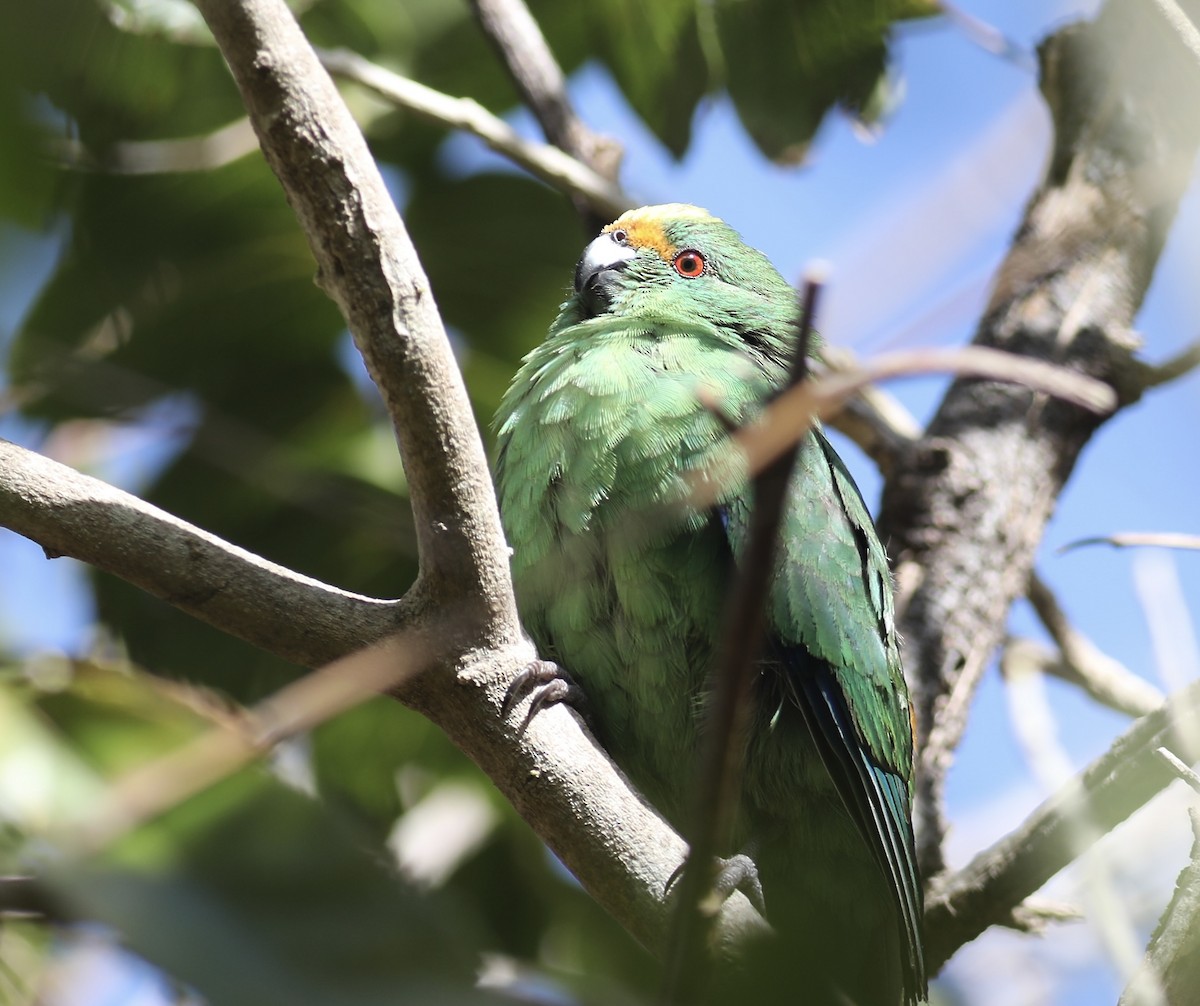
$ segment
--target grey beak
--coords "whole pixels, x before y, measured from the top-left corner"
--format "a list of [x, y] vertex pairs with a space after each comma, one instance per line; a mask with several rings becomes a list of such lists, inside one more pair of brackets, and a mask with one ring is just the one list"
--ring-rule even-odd
[[575, 290], [594, 315], [606, 309], [611, 299], [605, 291], [606, 282], [616, 272], [623, 268], [636, 254], [636, 250], [628, 245], [618, 243], [610, 234], [602, 234], [587, 245], [576, 267], [574, 283]]

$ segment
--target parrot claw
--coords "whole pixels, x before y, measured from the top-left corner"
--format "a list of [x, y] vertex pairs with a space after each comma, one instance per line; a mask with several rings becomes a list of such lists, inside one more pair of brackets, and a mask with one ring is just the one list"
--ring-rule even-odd
[[526, 694], [532, 694], [530, 705], [517, 733], [523, 733], [534, 716], [545, 707], [553, 704], [564, 703], [575, 709], [585, 720], [589, 720], [586, 695], [555, 662], [538, 659], [528, 664], [514, 679], [508, 689], [501, 713], [502, 717], [507, 718]]
[[[718, 898], [718, 904], [723, 902], [735, 891], [741, 891], [765, 919], [767, 914], [763, 889], [756, 864], [750, 856], [742, 852], [727, 858], [716, 858], [713, 863], [714, 877], [712, 892]], [[668, 894], [681, 876], [687, 864], [686, 859], [672, 874], [667, 882], [665, 890]]]
[[750, 901], [762, 916], [766, 918], [766, 909], [764, 893], [756, 864], [748, 855], [740, 853], [725, 859], [718, 859], [716, 865], [718, 870], [714, 885], [714, 890], [723, 902], [736, 890], [740, 890]]

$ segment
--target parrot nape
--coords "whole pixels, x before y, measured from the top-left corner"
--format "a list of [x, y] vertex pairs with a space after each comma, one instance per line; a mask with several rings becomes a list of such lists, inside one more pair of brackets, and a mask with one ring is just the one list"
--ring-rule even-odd
[[[560, 665], [584, 694], [597, 738], [644, 796], [676, 826], [685, 828], [706, 693], [730, 575], [748, 535], [751, 489], [727, 436], [727, 423], [750, 420], [784, 381], [796, 339], [797, 295], [766, 258], [723, 221], [692, 205], [670, 204], [628, 211], [588, 244], [576, 269], [573, 289], [544, 341], [526, 357], [497, 413], [496, 479], [521, 619], [543, 656]], [[841, 460], [817, 427], [801, 439], [786, 502], [768, 600], [768, 640], [756, 673], [737, 812], [738, 849], [752, 852], [770, 920], [785, 947], [820, 984], [860, 1006], [913, 1004], [927, 995], [922, 940], [922, 900], [911, 825], [912, 739], [910, 712], [893, 621], [891, 581], [886, 556], [860, 494]], [[699, 469], [727, 472], [716, 505], [702, 510], [686, 505], [687, 475]]]

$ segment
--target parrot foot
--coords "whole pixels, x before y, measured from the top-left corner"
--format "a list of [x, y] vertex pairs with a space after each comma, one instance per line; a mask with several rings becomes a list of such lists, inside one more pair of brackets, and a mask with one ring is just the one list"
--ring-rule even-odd
[[582, 689], [554, 662], [536, 658], [520, 672], [509, 686], [501, 712], [503, 718], [507, 718], [519, 702], [528, 694], [532, 695], [529, 708], [517, 733], [523, 733], [534, 716], [545, 707], [553, 704], [564, 703], [575, 709], [590, 724], [586, 695]]
[[[713, 863], [714, 878], [712, 892], [718, 898], [718, 903], [722, 903], [735, 891], [741, 891], [764, 919], [767, 915], [763, 888], [756, 864], [750, 856], [742, 852], [727, 858], [716, 858]], [[686, 860], [673, 872], [666, 885], [666, 894], [670, 892], [681, 876], [687, 864]]]
[[725, 859], [716, 860], [717, 873], [713, 889], [722, 900], [727, 898], [736, 890], [740, 890], [750, 901], [762, 916], [766, 918], [766, 904], [761, 881], [756, 864], [748, 855], [740, 853]]

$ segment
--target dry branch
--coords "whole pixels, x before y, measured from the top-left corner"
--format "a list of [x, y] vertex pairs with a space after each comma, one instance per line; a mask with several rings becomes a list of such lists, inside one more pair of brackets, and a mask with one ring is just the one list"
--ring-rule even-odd
[[[478, 22], [506, 67], [523, 99], [533, 112], [549, 142], [611, 183], [615, 183], [622, 154], [621, 146], [613, 139], [595, 134], [576, 115], [566, 91], [565, 79], [540, 29], [523, 0], [471, 0]], [[588, 203], [576, 198], [576, 205], [592, 231], [616, 215], [604, 212], [594, 203]]]
[[355, 53], [345, 50], [319, 52], [322, 64], [333, 74], [366, 87], [385, 99], [439, 125], [472, 133], [493, 149], [553, 187], [585, 202], [594, 213], [606, 220], [616, 217], [633, 205], [631, 199], [612, 181], [558, 147], [525, 140], [509, 125], [472, 99], [451, 97], [375, 64]]
[[221, 630], [301, 665], [316, 666], [386, 636], [399, 623], [403, 602], [379, 600], [344, 591], [288, 570], [223, 540], [114, 487], [9, 442], [0, 440], [0, 523], [40, 544], [50, 558], [69, 556], [113, 574]]
[[1112, 708], [1137, 716], [1151, 712], [1162, 704], [1164, 696], [1157, 688], [1102, 651], [1069, 621], [1051, 590], [1035, 572], [1031, 577], [1028, 593], [1029, 600], [1061, 652], [1047, 657], [1045, 649], [1026, 641], [1022, 647], [1024, 659], [1039, 665], [1039, 669], [1080, 686], [1098, 701]]

